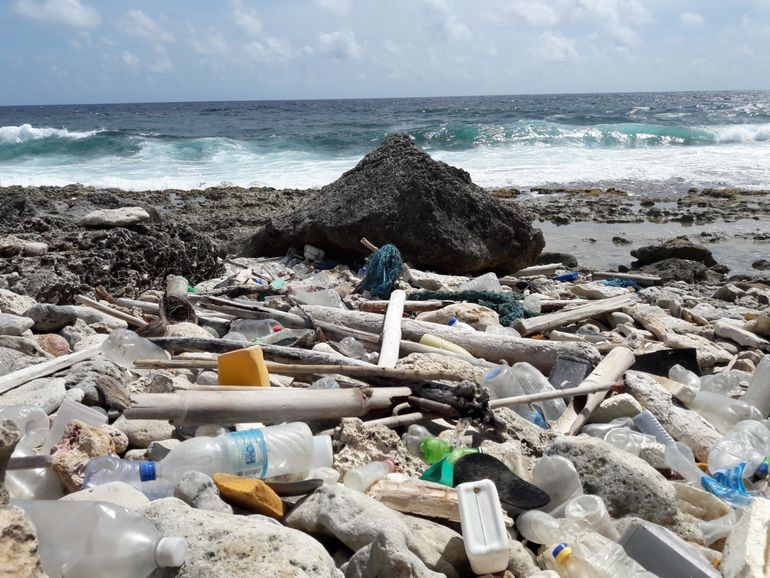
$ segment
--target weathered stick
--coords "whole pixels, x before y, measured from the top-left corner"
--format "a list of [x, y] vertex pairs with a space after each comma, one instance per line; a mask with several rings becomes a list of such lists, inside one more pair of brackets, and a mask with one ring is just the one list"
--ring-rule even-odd
[[[118, 298], [116, 301], [117, 305], [125, 307], [132, 307], [140, 309], [144, 313], [159, 316], [159, 304], [150, 302], [126, 298]], [[221, 312], [213, 313], [194, 306], [195, 313], [200, 321], [207, 322], [227, 322], [233, 319], [233, 315], [228, 315]], [[190, 301], [189, 296], [187, 301]]]
[[596, 301], [574, 308], [526, 319], [518, 319], [513, 325], [523, 337], [560, 327], [599, 315], [619, 310], [636, 301], [636, 297], [631, 294]]
[[404, 387], [390, 388], [358, 388], [331, 390], [310, 390], [294, 388], [264, 388], [260, 391], [182, 391], [172, 394], [138, 394], [133, 397], [133, 405], [123, 413], [127, 419], [167, 419], [176, 424], [185, 424], [258, 422], [275, 423], [306, 420], [339, 419], [345, 417], [361, 417], [372, 411], [387, 409], [411, 395], [411, 389]]
[[522, 277], [554, 274], [558, 269], [565, 269], [565, 266], [561, 263], [551, 263], [547, 264], [527, 267], [518, 271], [513, 275], [500, 278], [499, 282], [504, 285], [514, 285], [519, 282], [520, 282]]
[[[448, 302], [438, 300], [412, 301], [406, 300], [404, 304], [404, 311], [409, 312], [421, 312], [437, 310], [445, 306]], [[383, 300], [371, 300], [359, 302], [357, 306], [359, 310], [376, 313], [384, 313], [387, 309], [390, 302]]]
[[[612, 350], [580, 385], [580, 387], [596, 384], [616, 383], [625, 372], [634, 364], [635, 358], [634, 354], [629, 348], [619, 347]], [[574, 435], [579, 431], [593, 412], [605, 398], [608, 390], [604, 390], [588, 395], [584, 408], [578, 413], [574, 406], [574, 401], [569, 405], [564, 413], [551, 428], [552, 432]]]
[[378, 366], [383, 367], [395, 367], [399, 356], [401, 333], [401, 321], [403, 314], [406, 295], [405, 291], [401, 290], [396, 290], [391, 293], [389, 305], [383, 321], [381, 344], [380, 352], [378, 362]]
[[606, 392], [614, 386], [614, 382], [609, 384], [593, 383], [586, 383], [587, 379], [580, 386], [565, 389], [505, 398], [490, 401], [489, 407], [493, 409], [504, 407], [527, 404], [539, 401], [555, 399], [565, 399], [600, 392]]
[[102, 346], [99, 344], [86, 349], [56, 358], [51, 359], [42, 363], [34, 365], [21, 369], [0, 377], [0, 394], [11, 390], [35, 379], [47, 376], [69, 367], [81, 361], [89, 359], [94, 357], [100, 353]]
[[113, 317], [124, 321], [131, 325], [141, 328], [149, 324], [142, 319], [121, 311], [116, 310], [79, 294], [75, 299], [77, 302]]
[[[285, 327], [302, 329], [311, 327], [306, 319], [298, 315], [246, 302], [207, 295], [202, 301], [201, 306], [217, 311], [224, 311], [233, 316], [240, 316], [244, 318], [272, 318], [279, 322]], [[264, 314], [262, 317], [246, 317], [242, 315], [241, 311], [247, 311]]]
[[[425, 334], [436, 335], [462, 347], [474, 356], [495, 362], [502, 360], [512, 363], [527, 361], [542, 371], [548, 371], [555, 361], [557, 355], [562, 352], [573, 352], [584, 356], [593, 362], [598, 362], [600, 356], [597, 350], [589, 344], [554, 342], [513, 337], [476, 331], [458, 331], [448, 326], [429, 322], [406, 319], [402, 319], [401, 325], [403, 338], [417, 342]], [[383, 317], [377, 314], [358, 311], [352, 311], [316, 306], [306, 306], [305, 311], [315, 320], [330, 322], [340, 322], [348, 326], [371, 332], [378, 332], [381, 326]]]

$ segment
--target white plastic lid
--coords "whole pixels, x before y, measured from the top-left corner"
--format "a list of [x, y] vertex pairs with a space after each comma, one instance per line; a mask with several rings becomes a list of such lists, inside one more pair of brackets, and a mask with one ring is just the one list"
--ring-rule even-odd
[[327, 435], [313, 436], [313, 456], [311, 462], [311, 468], [331, 467], [333, 463], [333, 453], [331, 436]]
[[184, 538], [178, 537], [162, 537], [157, 544], [155, 554], [155, 559], [157, 566], [161, 568], [170, 567], [178, 567], [185, 563], [188, 547], [187, 542]]

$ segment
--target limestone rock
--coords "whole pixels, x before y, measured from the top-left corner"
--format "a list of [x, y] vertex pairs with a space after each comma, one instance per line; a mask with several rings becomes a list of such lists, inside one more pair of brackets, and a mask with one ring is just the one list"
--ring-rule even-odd
[[729, 302], [733, 302], [739, 297], [744, 294], [744, 291], [732, 284], [728, 283], [720, 286], [711, 297], [718, 299]]
[[513, 202], [501, 203], [473, 184], [467, 172], [433, 160], [413, 144], [406, 134], [388, 136], [382, 145], [364, 157], [357, 166], [326, 187], [300, 209], [271, 220], [250, 239], [244, 252], [246, 256], [284, 255], [289, 247], [310, 244], [323, 248], [329, 257], [351, 261], [368, 257], [368, 252], [359, 242], [364, 235], [376, 245], [396, 242], [405, 262], [435, 271], [468, 274], [487, 271], [512, 272], [532, 264], [544, 246], [542, 232], [532, 228], [529, 215]]
[[434, 311], [423, 312], [417, 315], [416, 319], [422, 321], [432, 322], [446, 325], [451, 318], [455, 317], [460, 321], [468, 324], [472, 326], [477, 330], [484, 331], [487, 326], [492, 325], [499, 325], [499, 317], [498, 313], [491, 309], [477, 304], [469, 303], [456, 303]]
[[723, 557], [719, 567], [725, 578], [763, 578], [767, 576], [768, 563], [767, 555], [770, 542], [770, 501], [763, 499], [753, 499], [751, 506], [747, 508], [727, 539], [723, 552]]
[[27, 358], [25, 354], [17, 350], [4, 347], [0, 347], [0, 376], [2, 376], [12, 372], [17, 361]]
[[35, 304], [35, 299], [29, 296], [17, 294], [9, 290], [0, 288], [0, 311], [18, 316], [22, 316], [26, 310], [27, 310]]
[[478, 381], [487, 371], [487, 369], [474, 366], [465, 361], [439, 354], [427, 353], [412, 353], [405, 357], [399, 359], [396, 365], [397, 369], [409, 370], [428, 371], [439, 370], [444, 369], [454, 371], [460, 378], [474, 381]]
[[144, 209], [140, 207], [123, 207], [115, 209], [101, 209], [93, 211], [84, 216], [80, 221], [81, 225], [89, 227], [127, 227], [150, 219], [149, 213]]
[[515, 473], [525, 479], [529, 479], [534, 460], [543, 454], [546, 448], [553, 438], [553, 434], [524, 419], [509, 408], [495, 409], [495, 415], [504, 423], [504, 427], [496, 432], [497, 438], [488, 434], [481, 436], [475, 433], [470, 447], [480, 447], [483, 452], [491, 455], [501, 460]]
[[38, 543], [34, 526], [22, 509], [15, 507], [2, 507], [0, 511], [0, 575], [9, 577], [30, 578], [43, 578], [47, 577], [40, 564], [40, 560], [37, 554]]
[[633, 417], [640, 413], [643, 409], [637, 400], [633, 396], [623, 393], [611, 397], [604, 400], [588, 419], [589, 423], [607, 423], [617, 418], [624, 417]]
[[410, 267], [409, 271], [405, 275], [405, 279], [412, 285], [421, 289], [439, 291], [455, 289], [468, 280], [465, 276], [455, 275], [445, 275], [437, 273], [422, 271], [418, 269]]
[[19, 316], [7, 313], [0, 313], [0, 335], [20, 336], [34, 325], [34, 321], [27, 317]]
[[596, 494], [603, 498], [610, 514], [614, 518], [633, 515], [664, 526], [672, 526], [679, 523], [675, 492], [669, 482], [657, 471], [641, 459], [629, 453], [614, 447], [600, 439], [582, 436], [562, 436], [556, 439], [546, 451], [547, 455], [562, 456], [572, 461], [578, 473], [585, 493]]
[[116, 453], [114, 443], [109, 433], [103, 429], [90, 426], [78, 420], [72, 420], [66, 425], [62, 440], [55, 446], [52, 461], [53, 470], [57, 473], [65, 486], [71, 492], [77, 491], [82, 488], [86, 465], [91, 458], [110, 455]]
[[124, 329], [128, 327], [127, 322], [101, 312], [88, 306], [79, 306], [72, 306], [78, 318], [90, 326], [94, 325], [98, 325], [100, 329], [106, 329], [110, 330], [117, 329]]
[[186, 563], [173, 574], [176, 578], [200, 578], [206, 576], [221, 578], [249, 578], [275, 576], [318, 578], [342, 578], [343, 574], [336, 568], [332, 559], [320, 543], [304, 533], [253, 517], [235, 516], [231, 514], [195, 509], [175, 498], [164, 498], [153, 502], [145, 509], [145, 515], [164, 535], [184, 537], [188, 543], [188, 553]]
[[175, 489], [174, 496], [195, 508], [217, 512], [232, 513], [233, 511], [232, 507], [221, 499], [219, 491], [212, 478], [200, 472], [191, 471], [184, 474]]
[[400, 514], [370, 497], [340, 485], [336, 486], [323, 486], [294, 508], [285, 518], [285, 523], [292, 528], [334, 536], [349, 548], [356, 551], [367, 546], [376, 540], [384, 528], [401, 534], [408, 549], [419, 557], [430, 570], [443, 573], [452, 578], [463, 576], [468, 570], [467, 561], [461, 536], [447, 527], [422, 519]]
[[342, 568], [345, 573], [345, 578], [441, 578], [446, 575], [429, 570], [420, 559], [407, 548], [404, 536], [397, 531], [389, 528], [383, 528], [371, 543], [358, 550]]
[[573, 286], [570, 291], [576, 296], [594, 300], [597, 299], [602, 299], [628, 294], [630, 289], [626, 287], [614, 287], [605, 285], [600, 281], [587, 283]]
[[74, 323], [77, 317], [73, 308], [69, 306], [62, 306], [45, 303], [43, 304], [35, 304], [24, 312], [24, 315], [35, 321], [32, 330], [36, 333], [52, 333], [60, 330], [66, 326]]
[[46, 254], [48, 250], [48, 244], [41, 242], [25, 242], [22, 248], [22, 255], [26, 257], [33, 257], [42, 256]]
[[710, 250], [698, 243], [690, 240], [687, 236], [681, 236], [666, 241], [658, 245], [644, 246], [631, 251], [631, 255], [638, 259], [631, 266], [637, 268], [649, 264], [658, 262], [672, 258], [677, 258], [700, 262], [709, 267], [713, 266], [717, 264]]
[[64, 399], [66, 393], [65, 386], [65, 380], [61, 378], [39, 378], [11, 390], [0, 395], [0, 405], [4, 406], [25, 404], [26, 405], [34, 405], [42, 408], [49, 414], [55, 412], [59, 407]]
[[160, 461], [175, 447], [182, 443], [181, 440], [171, 438], [166, 440], [156, 441], [151, 441], [147, 448], [147, 454], [149, 458], [154, 461]]
[[14, 426], [12, 422], [4, 422], [0, 424], [0, 507], [8, 504], [9, 496], [4, 484], [6, 470], [8, 462], [20, 438], [20, 431]]
[[65, 387], [69, 388], [76, 387], [82, 389], [85, 393], [85, 399], [89, 405], [99, 405], [104, 401], [104, 397], [100, 392], [100, 380], [105, 376], [116, 380], [121, 384], [124, 376], [122, 369], [112, 362], [99, 358], [83, 361], [75, 364], [71, 367], [61, 374], [66, 380]]
[[140, 513], [150, 504], [150, 500], [140, 491], [127, 483], [115, 481], [71, 493], [60, 499], [64, 501], [100, 501], [115, 504], [134, 512]]
[[150, 443], [154, 441], [160, 441], [168, 439], [172, 437], [174, 433], [174, 428], [167, 420], [127, 420], [123, 415], [112, 425], [125, 433], [131, 446], [137, 448], [147, 448]]
[[166, 328], [165, 337], [194, 337], [211, 338], [211, 334], [201, 327], [194, 323], [187, 322], [183, 322], [170, 325]]

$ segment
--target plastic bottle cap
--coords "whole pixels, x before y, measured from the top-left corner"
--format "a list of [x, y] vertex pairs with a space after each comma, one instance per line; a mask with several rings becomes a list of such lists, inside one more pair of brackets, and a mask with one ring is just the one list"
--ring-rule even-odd
[[554, 559], [561, 562], [561, 558], [565, 558], [572, 553], [572, 549], [569, 545], [565, 543], [561, 543], [554, 547], [551, 554]]
[[155, 552], [155, 559], [157, 566], [161, 568], [170, 567], [178, 567], [185, 563], [188, 546], [186, 539], [179, 537], [162, 537], [157, 544]]
[[139, 469], [140, 481], [151, 481], [156, 479], [156, 473], [155, 462], [147, 460], [140, 462]]
[[283, 328], [280, 324], [276, 324], [272, 326], [272, 330], [274, 333], [277, 332], [281, 331]]
[[313, 436], [313, 454], [311, 462], [311, 469], [323, 467], [331, 467], [333, 463], [333, 453], [331, 436], [327, 435]]

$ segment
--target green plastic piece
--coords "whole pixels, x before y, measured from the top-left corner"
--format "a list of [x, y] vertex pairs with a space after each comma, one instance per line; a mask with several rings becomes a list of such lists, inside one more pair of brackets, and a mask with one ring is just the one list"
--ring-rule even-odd
[[420, 445], [420, 448], [425, 462], [430, 465], [437, 463], [444, 458], [450, 453], [451, 449], [449, 442], [435, 437], [428, 437], [423, 439]]
[[450, 452], [447, 457], [447, 461], [453, 465], [461, 458], [468, 455], [478, 453], [480, 451], [476, 448], [456, 448]]
[[284, 285], [284, 281], [282, 278], [278, 277], [273, 281], [271, 282], [270, 286], [273, 290], [277, 290], [281, 289]]
[[450, 487], [454, 487], [454, 468], [453, 464], [449, 463], [447, 459], [441, 459], [441, 460], [432, 465], [421, 475], [420, 479], [423, 480], [441, 484]]
[[188, 285], [187, 288], [187, 292], [190, 293], [197, 294], [198, 292], [198, 290], [193, 286], [192, 285]]

